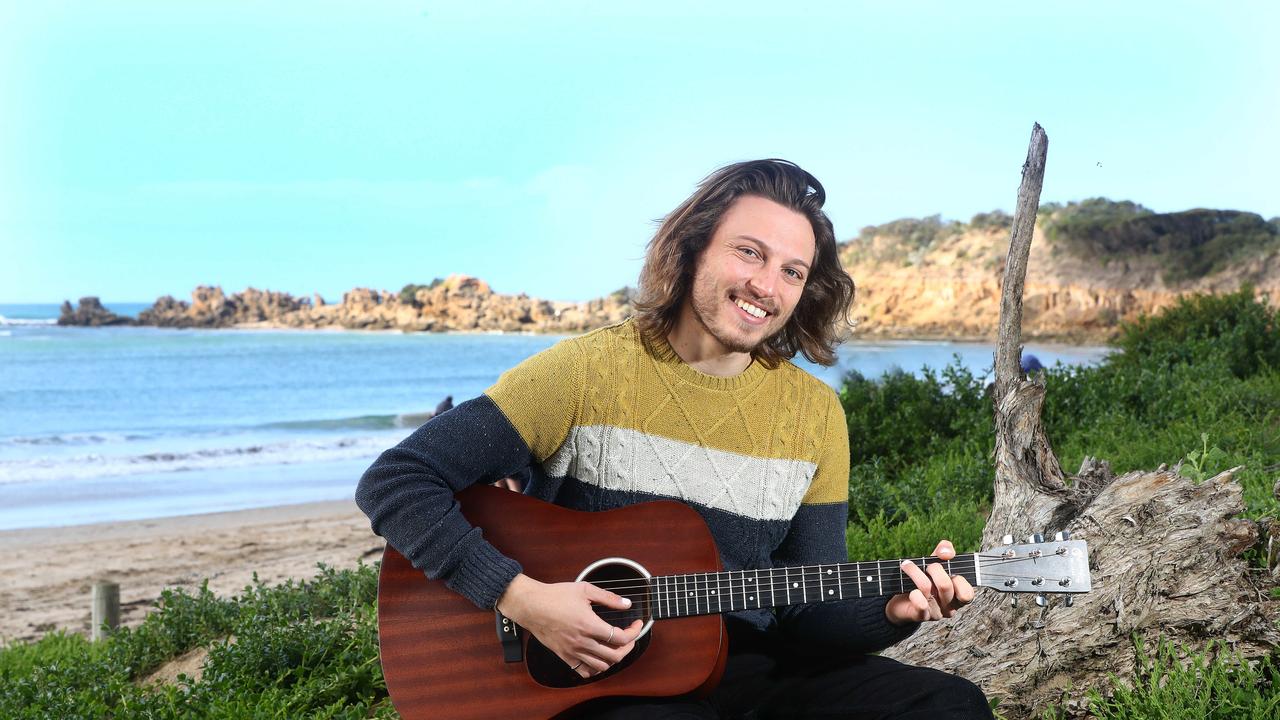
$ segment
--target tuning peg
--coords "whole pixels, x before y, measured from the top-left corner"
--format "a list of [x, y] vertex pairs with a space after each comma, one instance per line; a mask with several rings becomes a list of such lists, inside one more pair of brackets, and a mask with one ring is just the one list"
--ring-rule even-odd
[[1064, 606], [1067, 607], [1072, 607], [1074, 603], [1074, 596], [1070, 595], [1066, 595], [1063, 600]]
[[1005, 534], [1002, 539], [1002, 544], [1007, 545], [1012, 545], [1014, 540], [1012, 534]]
[[1071, 538], [1071, 532], [1068, 530], [1064, 530], [1060, 533], [1063, 541], [1069, 541]]
[[1035, 598], [1035, 602], [1038, 607], [1046, 607], [1048, 603], [1047, 596], [1043, 593], [1038, 593]]
[[1027, 543], [1038, 544], [1043, 543], [1044, 539], [1043, 535], [1040, 533], [1034, 533], [1036, 534], [1029, 535], [1027, 539]]
[[1016, 608], [1018, 605], [1019, 596], [1014, 594], [1011, 598], [1011, 606]]
[[1061, 531], [1057, 531], [1054, 536], [1054, 541], [1060, 542], [1064, 540], [1064, 533]]

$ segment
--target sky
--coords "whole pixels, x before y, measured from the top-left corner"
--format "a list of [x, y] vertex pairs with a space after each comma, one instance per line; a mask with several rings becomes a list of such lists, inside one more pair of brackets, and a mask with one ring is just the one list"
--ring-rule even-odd
[[390, 290], [459, 272], [482, 277], [498, 292], [582, 301], [633, 283], [654, 224], [721, 164], [766, 156], [794, 160], [824, 183], [838, 238], [854, 238], [862, 226], [939, 213], [949, 220], [1013, 206], [1033, 121], [1044, 126], [1050, 141], [1042, 202], [1102, 197], [1133, 200], [1162, 213], [1206, 206], [1280, 216], [1280, 43], [1275, 42], [1280, 3], [1151, 2], [863, 3], [649, 2], [257, 2], [221, 0], [81, 2], [0, 0], [0, 303], [53, 302], [94, 294], [108, 301], [149, 301], [167, 293], [183, 299], [200, 283], [237, 291], [249, 286], [336, 299], [355, 286]]

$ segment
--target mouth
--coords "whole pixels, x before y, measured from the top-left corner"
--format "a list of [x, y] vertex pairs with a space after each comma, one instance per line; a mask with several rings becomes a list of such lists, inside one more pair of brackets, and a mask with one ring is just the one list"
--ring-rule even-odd
[[741, 312], [745, 320], [754, 324], [764, 322], [773, 314], [759, 305], [745, 300], [739, 297], [731, 296], [731, 300]]

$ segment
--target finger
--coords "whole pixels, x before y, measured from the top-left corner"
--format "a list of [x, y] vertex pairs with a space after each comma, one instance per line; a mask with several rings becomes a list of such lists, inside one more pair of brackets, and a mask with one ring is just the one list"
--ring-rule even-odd
[[616, 609], [626, 609], [630, 608], [632, 601], [628, 598], [616, 594], [598, 587], [589, 583], [583, 583], [586, 596], [591, 602]]
[[595, 674], [608, 670], [612, 663], [590, 652], [581, 652], [578, 657], [583, 663], [578, 669], [578, 673], [584, 677], [589, 677]]
[[913, 615], [913, 621], [918, 622], [923, 622], [929, 618], [930, 612], [928, 597], [919, 588], [911, 591], [907, 597], [909, 601]]
[[943, 539], [938, 543], [933, 552], [933, 556], [937, 557], [943, 560], [950, 560], [954, 558], [956, 554], [953, 544], [948, 540]]
[[633, 643], [638, 636], [640, 631], [643, 627], [643, 622], [637, 619], [625, 628], [621, 627], [611, 626], [610, 634], [602, 640], [602, 644], [611, 647], [621, 647]]
[[962, 576], [957, 575], [952, 577], [955, 590], [955, 596], [954, 600], [957, 605], [965, 605], [971, 603], [975, 596], [974, 590], [970, 583]]
[[911, 579], [925, 596], [931, 595], [933, 591], [933, 583], [925, 573], [911, 561], [903, 561], [900, 567], [905, 574]]
[[934, 595], [937, 599], [939, 607], [945, 611], [951, 609], [954, 596], [954, 588], [952, 580], [941, 563], [933, 563], [928, 566], [928, 573], [934, 584]]

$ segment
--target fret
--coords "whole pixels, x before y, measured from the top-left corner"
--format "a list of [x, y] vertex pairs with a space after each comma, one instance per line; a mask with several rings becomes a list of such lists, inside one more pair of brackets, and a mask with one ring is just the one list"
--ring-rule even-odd
[[837, 585], [839, 589], [839, 599], [843, 600], [843, 591], [844, 587], [842, 578], [843, 564], [837, 564]]
[[753, 595], [748, 598], [756, 600], [757, 609], [761, 609], [763, 602], [762, 593], [761, 593], [758, 573], [758, 569], [752, 570], [752, 587]]
[[883, 571], [881, 567], [881, 564], [878, 560], [876, 563], [877, 576], [877, 580], [879, 584], [879, 595], [884, 595], [883, 584]]
[[682, 574], [679, 581], [680, 593], [679, 592], [680, 616], [688, 616], [688, 576]]
[[817, 564], [818, 593], [818, 601], [823, 601], [827, 599], [823, 588], [823, 573], [821, 564]]
[[663, 589], [663, 576], [658, 576], [654, 578], [653, 585], [657, 594], [657, 602], [655, 603], [656, 613], [658, 617], [662, 618], [667, 616], [665, 605], [665, 595]]
[[716, 573], [716, 586], [713, 592], [716, 596], [717, 612], [723, 613], [723, 573]]
[[771, 606], [776, 607], [778, 604], [776, 600], [776, 592], [774, 576], [774, 568], [769, 568], [769, 586], [771, 598]]
[[802, 594], [802, 603], [808, 603], [807, 597], [808, 583], [807, 574], [805, 569], [803, 566], [799, 568], [800, 574], [800, 587]]

